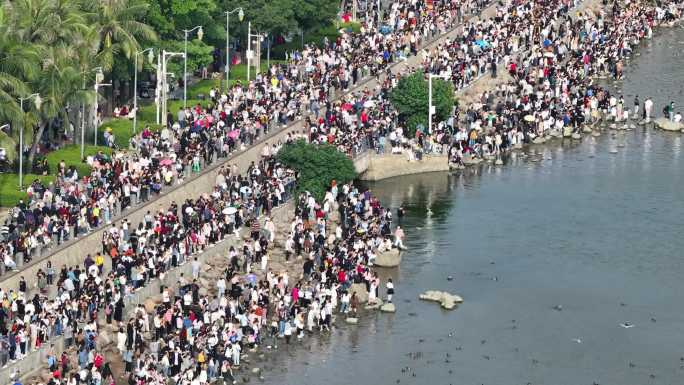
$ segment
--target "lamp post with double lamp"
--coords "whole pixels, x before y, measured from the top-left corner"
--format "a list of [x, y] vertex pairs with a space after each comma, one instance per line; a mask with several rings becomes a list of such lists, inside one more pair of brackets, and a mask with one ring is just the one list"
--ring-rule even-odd
[[[23, 123], [19, 131], [19, 137], [20, 141], [19, 146], [19, 189], [23, 191], [23, 137], [24, 125]], [[38, 93], [34, 93], [24, 98], [19, 98], [20, 104], [20, 108], [22, 112], [22, 119], [24, 116], [23, 105], [25, 100], [26, 101], [34, 98], [34, 102], [36, 110], [40, 110], [42, 103], [42, 99]]]
[[97, 133], [98, 129], [97, 125], [98, 125], [97, 117], [99, 101], [98, 98], [98, 91], [100, 87], [109, 86], [113, 85], [110, 83], [100, 83], [103, 79], [104, 76], [102, 72], [97, 72], [94, 86], [95, 96], [95, 113], [94, 142], [94, 146], [97, 146]]
[[163, 127], [166, 127], [168, 122], [167, 117], [167, 93], [168, 89], [167, 80], [167, 64], [169, 59], [175, 56], [180, 56], [185, 58], [187, 54], [179, 52], [168, 52], [164, 50], [161, 57], [161, 70], [160, 72], [162, 84], [161, 85], [161, 123]]
[[[81, 118], [81, 139], [80, 154], [80, 158], [83, 159], [84, 157], [85, 135], [85, 103], [82, 103]], [[89, 70], [82, 71], [83, 79], [83, 84], [82, 89], [85, 90], [86, 88], [86, 74], [93, 72], [100, 73], [102, 72], [102, 67], [96, 67]]]
[[445, 76], [434, 74], [428, 74], [428, 105], [429, 109], [428, 114], [428, 133], [432, 133], [432, 124], [433, 116], [435, 112], [435, 107], [432, 102], [432, 78], [439, 78], [446, 81]]
[[[203, 26], [197, 26], [189, 30], [184, 30], [184, 62], [183, 85], [184, 88], [183, 93], [183, 107], [186, 108], [187, 100], [187, 50], [188, 38], [189, 34], [197, 30], [197, 36], [199, 40], [202, 40], [203, 34]], [[163, 110], [162, 113], [166, 113]]]
[[148, 54], [148, 60], [151, 65], [154, 61], [154, 48], [148, 48], [141, 51], [135, 53], [135, 63], [134, 86], [134, 103], [133, 110], [134, 114], [133, 119], [133, 133], [135, 134], [137, 131], [137, 112], [138, 108], [137, 101], [138, 94], [137, 89], [138, 61], [138, 56], [144, 54], [146, 51]]
[[231, 11], [225, 11], [226, 17], [226, 63], [225, 67], [226, 81], [226, 90], [228, 90], [230, 86], [229, 84], [230, 62], [230, 41], [229, 28], [230, 14], [238, 12], [238, 19], [241, 23], [244, 18], [244, 11], [242, 7], [239, 7]]

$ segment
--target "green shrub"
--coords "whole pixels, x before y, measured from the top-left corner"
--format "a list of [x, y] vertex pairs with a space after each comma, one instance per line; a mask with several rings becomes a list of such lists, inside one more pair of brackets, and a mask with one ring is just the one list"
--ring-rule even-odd
[[356, 178], [356, 171], [352, 160], [331, 145], [316, 145], [308, 144], [303, 139], [285, 146], [278, 152], [277, 159], [284, 164], [294, 169], [298, 172], [297, 192], [308, 191], [320, 202], [323, 198], [333, 179], [340, 183], [346, 183]]
[[[390, 99], [393, 105], [400, 114], [400, 118], [406, 125], [405, 133], [408, 137], [412, 137], [415, 133], [417, 126], [421, 125], [426, 128], [428, 127], [428, 83], [421, 70], [411, 75], [400, 79], [398, 85], [390, 94]], [[433, 116], [433, 126], [438, 122], [446, 120], [451, 114], [454, 103], [454, 95], [452, 83], [439, 79], [432, 79], [432, 86], [433, 105], [435, 108], [435, 113]]]

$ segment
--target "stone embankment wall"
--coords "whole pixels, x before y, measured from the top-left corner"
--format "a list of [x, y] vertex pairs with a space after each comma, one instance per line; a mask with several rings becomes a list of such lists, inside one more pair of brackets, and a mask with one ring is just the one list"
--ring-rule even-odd
[[446, 155], [435, 155], [423, 156], [421, 160], [407, 160], [406, 155], [402, 155], [384, 154], [380, 155], [369, 152], [355, 161], [355, 165], [361, 181], [377, 181], [389, 178], [407, 175], [444, 171], [449, 171], [448, 158]]

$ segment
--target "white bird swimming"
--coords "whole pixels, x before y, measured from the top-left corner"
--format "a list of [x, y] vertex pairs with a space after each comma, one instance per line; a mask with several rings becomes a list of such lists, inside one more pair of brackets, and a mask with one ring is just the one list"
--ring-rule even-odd
[[582, 340], [578, 338], [574, 338], [573, 340], [572, 338], [572, 341], [578, 343], [578, 344], [582, 343]]
[[634, 327], [635, 325], [629, 322], [623, 322], [625, 323], [621, 323], [620, 326], [627, 329], [630, 328]]

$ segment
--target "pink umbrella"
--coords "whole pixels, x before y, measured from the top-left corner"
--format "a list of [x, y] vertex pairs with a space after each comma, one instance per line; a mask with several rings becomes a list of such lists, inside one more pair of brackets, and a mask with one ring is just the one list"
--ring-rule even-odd
[[234, 139], [238, 137], [240, 133], [240, 130], [238, 129], [236, 129], [229, 132], [228, 135], [230, 138]]
[[163, 166], [169, 166], [173, 164], [173, 161], [169, 158], [165, 158], [160, 161], [160, 165]]

